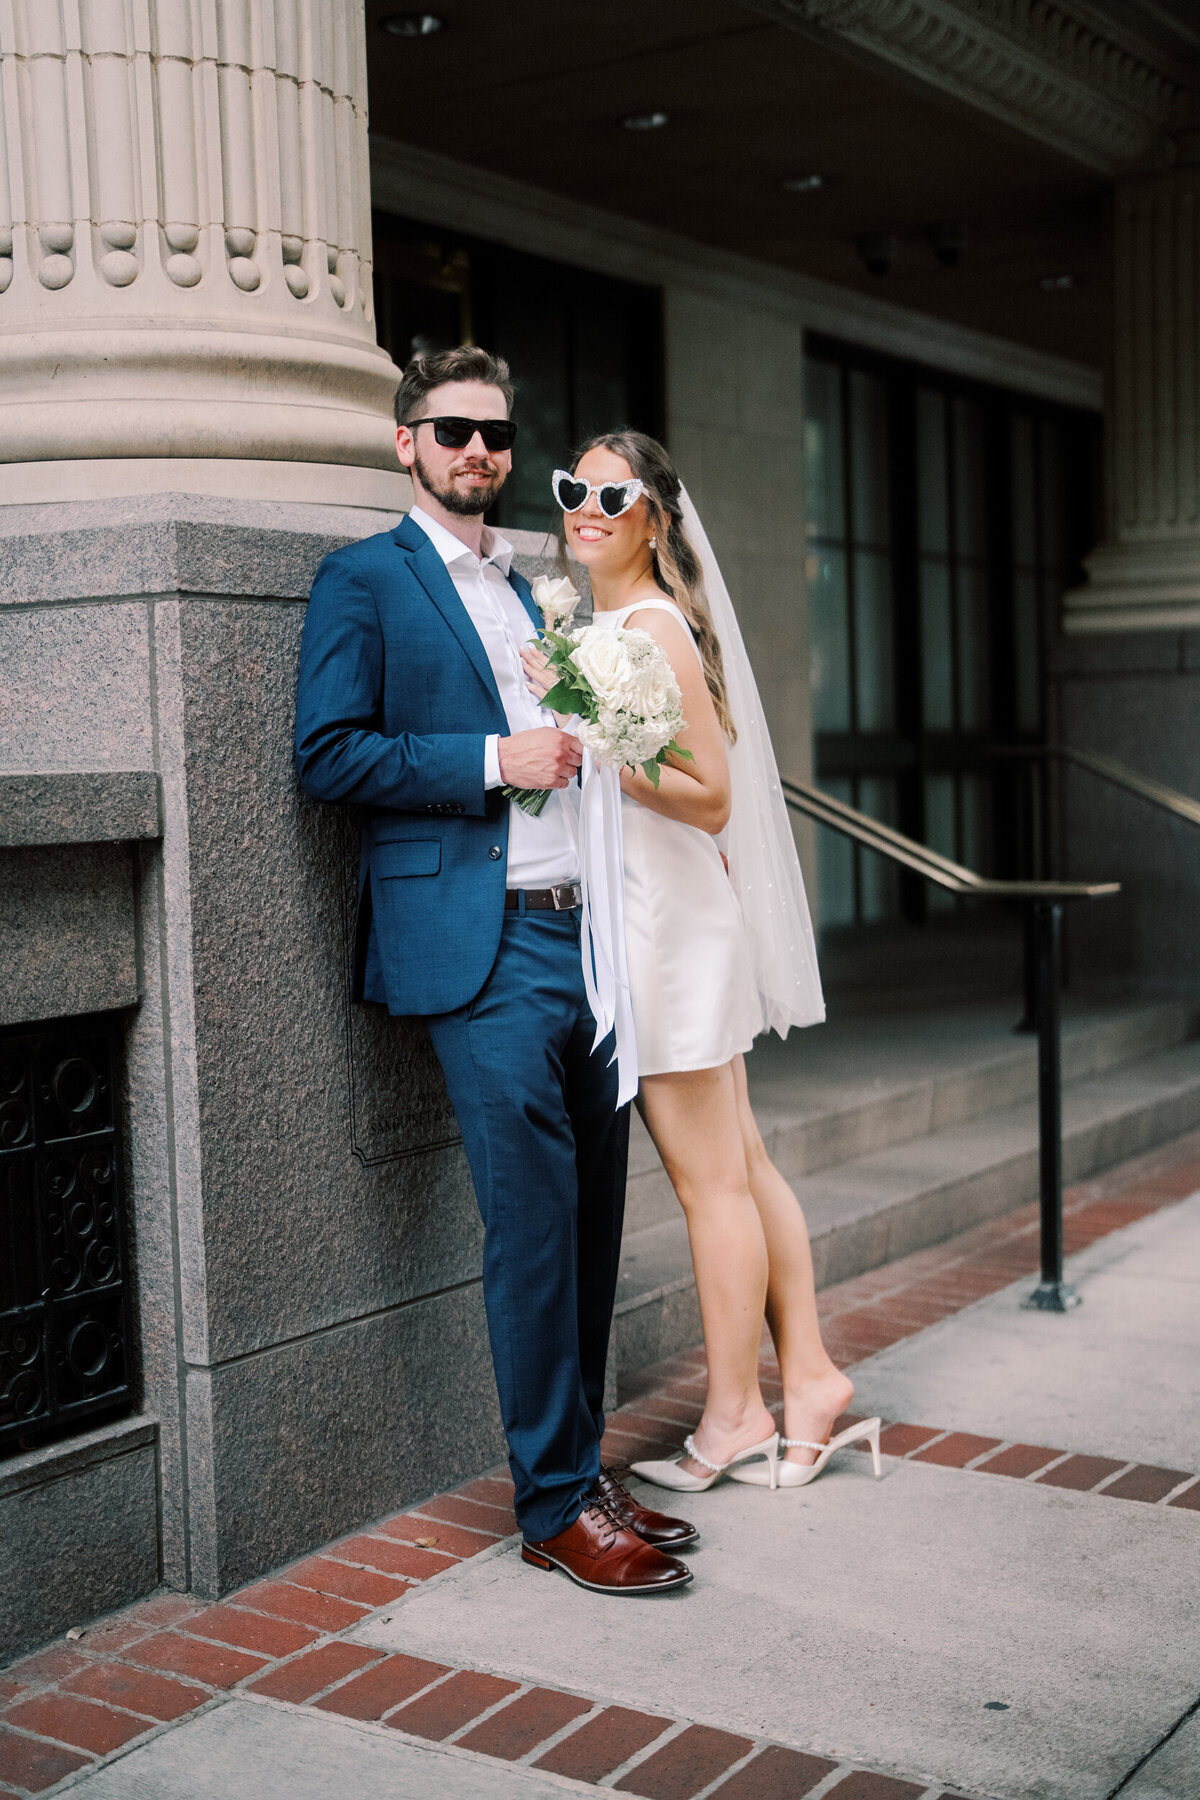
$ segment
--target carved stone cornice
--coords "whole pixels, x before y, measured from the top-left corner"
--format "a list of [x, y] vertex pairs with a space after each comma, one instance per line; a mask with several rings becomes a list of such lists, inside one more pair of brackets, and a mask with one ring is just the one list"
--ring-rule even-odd
[[877, 58], [1110, 176], [1164, 163], [1170, 159], [1169, 131], [1182, 91], [1173, 76], [1052, 0], [745, 0], [779, 22]]

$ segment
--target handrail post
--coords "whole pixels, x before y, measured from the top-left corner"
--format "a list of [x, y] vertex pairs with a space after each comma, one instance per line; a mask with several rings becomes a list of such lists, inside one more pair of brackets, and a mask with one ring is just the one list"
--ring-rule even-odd
[[1023, 1303], [1027, 1307], [1061, 1313], [1080, 1303], [1080, 1296], [1063, 1281], [1062, 1118], [1060, 980], [1062, 902], [1036, 899], [1029, 907], [1036, 940], [1036, 990], [1037, 1008], [1041, 1274], [1039, 1284]]

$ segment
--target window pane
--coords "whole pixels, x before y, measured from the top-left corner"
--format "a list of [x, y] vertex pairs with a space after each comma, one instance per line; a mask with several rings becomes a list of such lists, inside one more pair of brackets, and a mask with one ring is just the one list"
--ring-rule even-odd
[[989, 614], [986, 571], [975, 565], [961, 565], [956, 572], [959, 725], [965, 731], [987, 730], [990, 722], [990, 675]]
[[949, 547], [948, 527], [945, 407], [943, 395], [937, 390], [919, 389], [917, 395], [917, 463], [919, 515], [918, 526], [920, 549], [924, 552], [947, 552]]
[[[925, 822], [925, 840], [929, 847], [941, 854], [957, 860], [954, 777], [949, 774], [930, 774], [925, 777], [924, 790]], [[942, 912], [953, 909], [956, 903], [954, 895], [932, 883], [928, 883], [926, 888], [928, 905], [931, 912]]]
[[883, 553], [858, 551], [854, 554], [857, 729], [861, 731], [892, 730], [895, 722], [894, 631], [890, 559]]
[[1043, 575], [1041, 582], [1043, 631], [1056, 633], [1061, 630], [1061, 617], [1062, 601], [1065, 588], [1064, 578], [1055, 572]]
[[983, 413], [978, 403], [960, 398], [953, 403], [955, 549], [959, 555], [981, 556], [985, 553], [984, 536], [984, 499]]
[[1016, 686], [1015, 709], [1017, 729], [1022, 732], [1038, 733], [1041, 725], [1041, 660], [1038, 579], [1037, 575], [1017, 573], [1014, 583], [1014, 665]]
[[887, 389], [881, 377], [853, 370], [850, 380], [851, 421], [851, 465], [853, 534], [856, 542], [884, 545], [889, 541]]
[[571, 339], [576, 348], [572, 369], [575, 441], [582, 441], [595, 434], [612, 429], [610, 420], [627, 418], [632, 410], [628, 374], [631, 362], [629, 309], [601, 286], [594, 292], [572, 298], [570, 322]]
[[963, 774], [961, 781], [962, 828], [962, 862], [973, 872], [987, 876], [991, 873], [991, 850], [993, 839], [992, 806], [993, 788], [989, 778], [982, 774]]
[[[854, 846], [851, 840], [828, 828], [818, 828], [818, 866], [819, 918], [822, 929], [855, 923], [854, 870]], [[852, 803], [851, 787], [848, 779], [830, 779], [823, 782], [824, 789], [834, 797], [848, 804]]]
[[1042, 566], [1057, 571], [1063, 568], [1066, 556], [1064, 534], [1064, 494], [1061, 433], [1057, 425], [1046, 420], [1039, 429], [1040, 471], [1042, 514]]
[[538, 371], [536, 381], [522, 382], [520, 414], [520, 447], [496, 511], [501, 527], [546, 531], [559, 529], [561, 518], [551, 492], [551, 472], [562, 463], [563, 446], [571, 441], [570, 348], [567, 301], [563, 293], [541, 283], [520, 267], [511, 282], [497, 282], [491, 342], [501, 342], [514, 367]]
[[806, 362], [804, 435], [807, 526], [809, 536], [843, 538], [845, 533], [843, 494], [843, 435], [841, 409], [840, 371], [837, 365], [815, 359]]
[[[861, 915], [864, 922], [877, 922], [899, 916], [899, 870], [886, 857], [860, 847], [858, 851], [861, 898]], [[887, 825], [896, 826], [898, 819], [898, 797], [896, 780], [889, 777], [862, 777], [859, 782], [859, 808]]]
[[1011, 421], [1011, 442], [1010, 446], [1013, 514], [1013, 561], [1019, 567], [1033, 567], [1038, 561], [1033, 422], [1027, 415], [1014, 415]]
[[814, 725], [817, 730], [848, 731], [851, 726], [849, 641], [845, 553], [839, 550], [819, 549], [813, 558], [815, 577], [810, 593], [811, 624], [810, 679], [812, 692]]
[[947, 731], [953, 728], [953, 681], [949, 575], [946, 563], [922, 559], [919, 575], [921, 622], [924, 724], [927, 730]]

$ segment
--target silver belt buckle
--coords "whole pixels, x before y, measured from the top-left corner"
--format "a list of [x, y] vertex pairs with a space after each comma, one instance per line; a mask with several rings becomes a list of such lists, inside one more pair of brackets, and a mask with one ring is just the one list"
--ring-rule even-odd
[[575, 883], [556, 884], [551, 890], [553, 897], [555, 910], [572, 910], [578, 903], [577, 897], [578, 887]]

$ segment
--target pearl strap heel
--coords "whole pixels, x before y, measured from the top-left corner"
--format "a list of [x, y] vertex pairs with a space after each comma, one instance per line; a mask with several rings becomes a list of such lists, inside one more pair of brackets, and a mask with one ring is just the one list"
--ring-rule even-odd
[[[803, 1465], [780, 1460], [775, 1473], [777, 1478], [770, 1485], [788, 1488], [808, 1485], [820, 1475], [835, 1452], [856, 1442], [867, 1441], [871, 1451], [875, 1479], [881, 1479], [882, 1466], [879, 1442], [882, 1419], [875, 1417], [852, 1425], [823, 1444], [780, 1437], [779, 1448], [802, 1447], [818, 1452], [813, 1464]], [[767, 1485], [759, 1467], [730, 1469], [731, 1478], [748, 1485]]]
[[775, 1431], [769, 1437], [739, 1453], [726, 1464], [719, 1465], [712, 1462], [696, 1449], [693, 1436], [685, 1438], [683, 1454], [702, 1464], [711, 1473], [699, 1477], [681, 1469], [679, 1459], [633, 1463], [630, 1470], [642, 1479], [659, 1486], [679, 1491], [698, 1492], [705, 1491], [714, 1485], [724, 1473], [736, 1474], [737, 1469], [754, 1459], [765, 1458], [766, 1470], [756, 1466], [754, 1472], [755, 1484], [775, 1489], [777, 1485], [777, 1472], [781, 1466], [778, 1459], [780, 1436]]

